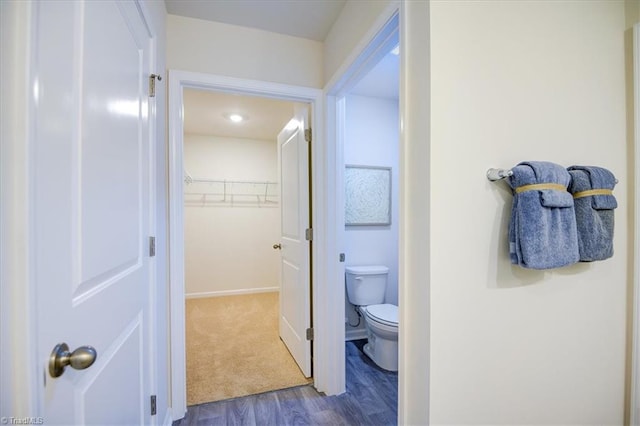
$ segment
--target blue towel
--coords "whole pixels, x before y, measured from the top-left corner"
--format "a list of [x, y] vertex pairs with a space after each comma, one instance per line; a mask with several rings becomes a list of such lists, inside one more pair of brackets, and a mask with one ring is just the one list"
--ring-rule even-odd
[[[573, 194], [576, 214], [580, 260], [585, 262], [601, 260], [613, 257], [614, 208], [618, 208], [616, 199], [611, 193], [616, 183], [615, 176], [608, 169], [592, 166], [574, 166], [567, 168], [572, 178], [568, 191]], [[605, 190], [593, 192], [591, 190]]]
[[[573, 197], [566, 190], [570, 180], [570, 175], [564, 167], [553, 163], [529, 161], [520, 163], [512, 169], [513, 174], [508, 181], [514, 192], [514, 197], [509, 235], [511, 262], [526, 268], [539, 269], [548, 269], [560, 267], [575, 263], [579, 260], [579, 254]], [[551, 184], [552, 189], [524, 187], [537, 184]]]

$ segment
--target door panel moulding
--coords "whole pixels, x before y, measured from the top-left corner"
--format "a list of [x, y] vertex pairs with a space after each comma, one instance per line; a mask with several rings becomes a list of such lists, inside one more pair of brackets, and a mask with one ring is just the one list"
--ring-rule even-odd
[[[168, 122], [169, 128], [169, 150], [168, 154], [169, 178], [169, 231], [170, 305], [171, 405], [174, 420], [182, 418], [186, 412], [185, 316], [184, 307], [185, 292], [184, 271], [184, 204], [183, 181], [184, 172], [183, 153], [183, 88], [232, 93], [306, 103], [312, 105], [311, 124], [314, 129], [314, 139], [311, 150], [313, 173], [311, 177], [313, 216], [312, 227], [318, 230], [317, 236], [326, 235], [326, 218], [331, 212], [327, 210], [325, 176], [324, 172], [325, 146], [323, 142], [323, 99], [321, 90], [312, 88], [177, 70], [169, 70]], [[312, 323], [316, 325], [317, 333], [313, 351], [314, 385], [321, 392], [333, 394], [331, 387], [327, 384], [334, 373], [331, 363], [326, 361], [330, 353], [337, 350], [327, 333], [321, 333], [329, 321], [327, 312], [332, 304], [328, 301], [331, 294], [327, 285], [314, 285], [312, 289], [313, 311]], [[327, 271], [326, 243], [322, 237], [314, 241], [312, 283], [327, 283]], [[338, 350], [344, 352], [342, 345]]]

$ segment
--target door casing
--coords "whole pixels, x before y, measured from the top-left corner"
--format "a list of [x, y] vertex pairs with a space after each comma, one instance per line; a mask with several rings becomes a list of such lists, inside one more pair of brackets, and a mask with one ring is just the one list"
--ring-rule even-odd
[[[313, 219], [312, 226], [316, 236], [312, 261], [313, 266], [312, 283], [326, 283], [327, 260], [325, 247], [328, 232], [326, 226], [324, 171], [323, 106], [323, 92], [318, 89], [178, 70], [169, 70], [169, 83], [168, 120], [169, 126], [169, 240], [170, 300], [171, 394], [172, 415], [174, 420], [182, 418], [186, 412], [185, 316], [184, 307], [185, 290], [184, 273], [184, 239], [183, 178], [184, 174], [183, 157], [183, 92], [185, 88], [251, 95], [311, 104], [313, 136], [311, 151], [313, 166], [311, 184], [314, 189], [312, 197]], [[312, 288], [314, 302], [312, 323], [316, 325], [314, 332], [314, 385], [318, 390], [331, 394], [331, 382], [333, 373], [326, 359], [338, 349], [342, 353], [341, 341], [325, 331], [327, 324], [340, 319], [331, 308], [331, 303], [317, 303], [326, 300], [331, 296], [330, 286], [317, 285]]]
[[634, 284], [634, 295], [633, 306], [631, 311], [633, 331], [631, 381], [629, 415], [629, 424], [634, 425], [640, 424], [640, 320], [639, 316], [640, 312], [640, 266], [637, 260], [640, 249], [640, 23], [633, 26], [633, 83], [634, 117], [633, 115], [635, 155], [634, 163], [635, 191], [634, 218], [634, 247], [633, 251], [635, 260], [633, 276]]

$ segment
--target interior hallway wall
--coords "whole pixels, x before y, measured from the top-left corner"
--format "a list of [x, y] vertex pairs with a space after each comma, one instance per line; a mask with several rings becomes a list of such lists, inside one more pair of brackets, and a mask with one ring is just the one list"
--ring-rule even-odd
[[[344, 160], [346, 165], [391, 167], [391, 226], [346, 226], [345, 243], [346, 265], [384, 265], [390, 269], [384, 303], [398, 304], [398, 223], [399, 189], [398, 180], [399, 158], [399, 134], [398, 101], [394, 100], [352, 95], [346, 96], [345, 113]], [[346, 313], [350, 324], [356, 324], [357, 318], [353, 306], [346, 301]], [[364, 325], [362, 320], [359, 329], [363, 329]], [[347, 332], [352, 331], [353, 327], [347, 327]]]
[[[280, 240], [280, 217], [279, 198], [273, 198], [278, 204], [255, 203], [255, 197], [235, 196], [235, 202], [213, 203], [187, 202], [184, 209], [185, 225], [185, 292], [187, 297], [226, 295], [250, 292], [275, 291], [279, 288], [279, 265], [280, 253], [271, 247]], [[275, 141], [232, 138], [190, 134], [186, 134], [184, 140], [184, 156], [185, 170], [195, 179], [201, 178], [218, 180], [261, 181], [277, 182], [277, 145]], [[195, 183], [185, 186], [185, 200], [195, 200], [200, 197], [188, 194], [204, 190], [217, 191], [221, 187]], [[236, 190], [243, 191], [248, 187], [239, 185]], [[210, 201], [222, 197], [209, 197]]]
[[167, 67], [171, 69], [205, 73], [310, 87], [321, 88], [323, 83], [323, 44], [315, 41], [256, 29], [178, 16], [168, 14], [167, 19]]
[[[431, 424], [623, 424], [624, 407], [627, 287], [630, 279], [628, 222], [630, 202], [627, 189], [632, 175], [628, 168], [625, 123], [624, 38], [624, 3], [615, 1], [495, 2], [431, 2], [432, 94], [431, 237]], [[578, 264], [550, 271], [528, 270], [509, 264], [507, 234], [512, 197], [504, 182], [490, 183], [484, 175], [489, 167], [511, 167], [523, 160], [548, 160], [567, 166], [575, 164], [600, 165], [613, 171], [620, 181], [614, 192], [618, 201], [613, 258], [599, 262]]]

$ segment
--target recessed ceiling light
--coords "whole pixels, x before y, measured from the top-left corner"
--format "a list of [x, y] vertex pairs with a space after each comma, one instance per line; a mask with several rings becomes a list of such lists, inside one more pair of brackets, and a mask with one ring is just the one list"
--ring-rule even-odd
[[397, 46], [393, 49], [392, 49], [390, 53], [392, 53], [394, 55], [398, 56], [400, 52], [400, 47], [399, 45]]
[[247, 117], [240, 114], [234, 113], [229, 113], [231, 114], [226, 114], [225, 117], [226, 118], [230, 121], [234, 123], [240, 123], [247, 120]]

